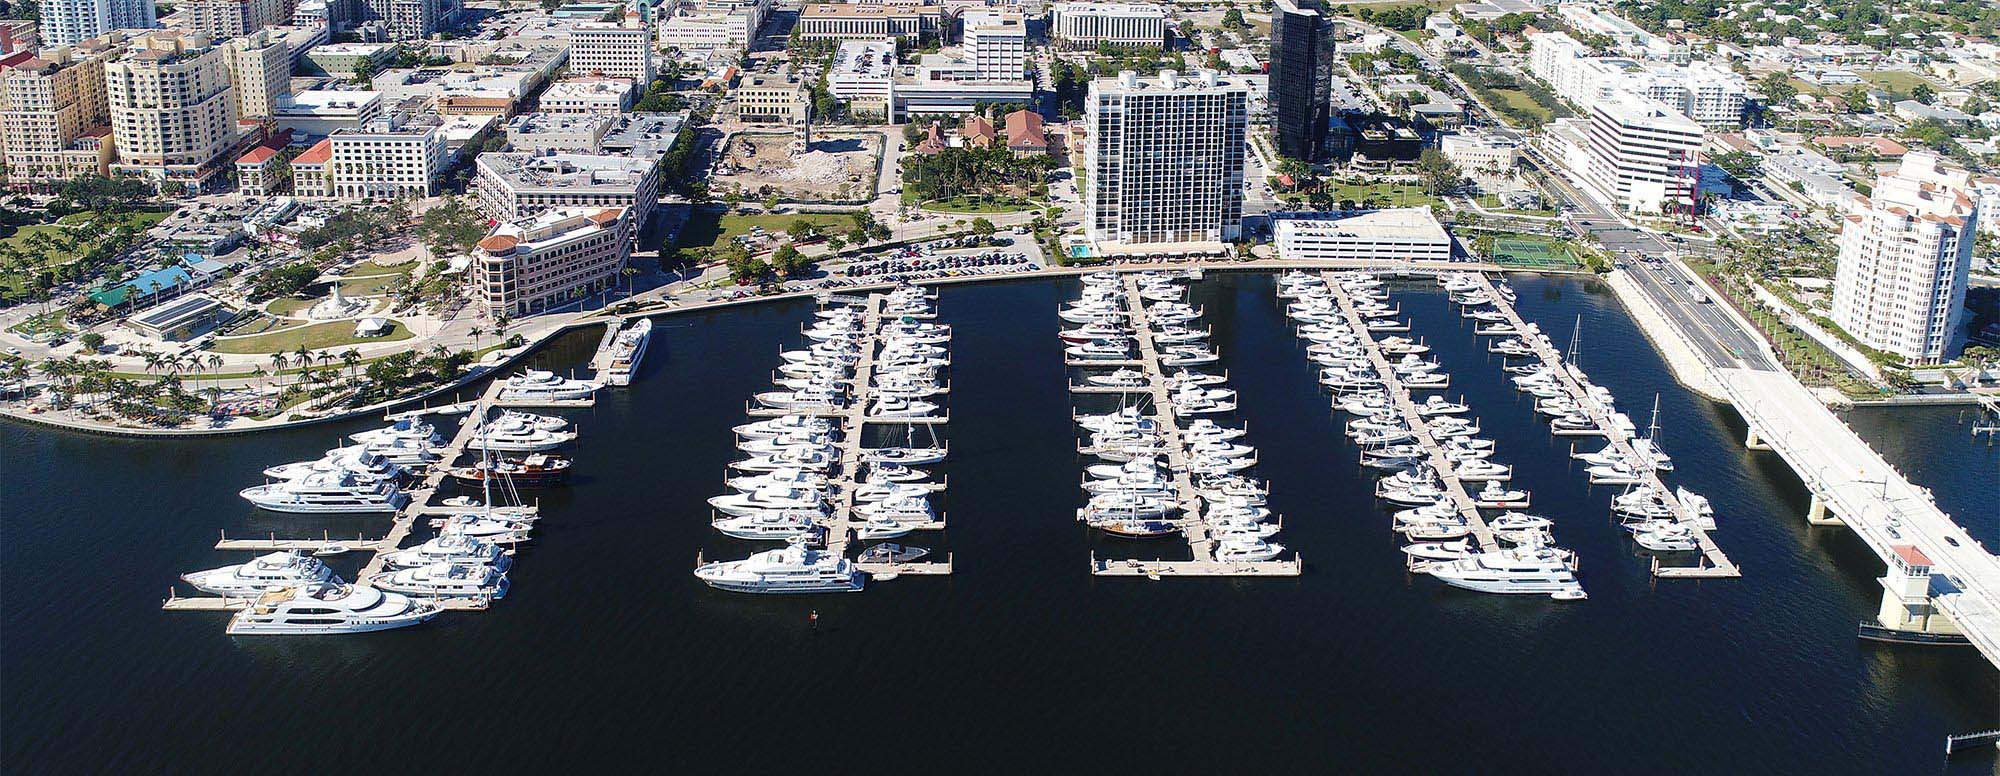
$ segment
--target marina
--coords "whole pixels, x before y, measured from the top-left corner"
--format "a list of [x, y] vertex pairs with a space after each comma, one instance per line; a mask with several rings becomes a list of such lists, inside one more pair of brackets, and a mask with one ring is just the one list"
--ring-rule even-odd
[[[1075, 431], [1054, 310], [1077, 284], [1038, 280], [945, 288], [939, 304], [953, 322], [950, 481], [950, 548], [975, 558], [938, 583], [871, 585], [868, 596], [751, 597], [711, 591], [686, 572], [691, 556], [742, 557], [741, 546], [703, 522], [747, 395], [769, 387], [769, 346], [811, 320], [811, 304], [767, 305], [676, 322], [674, 369], [654, 371], [580, 413], [589, 463], [568, 488], [537, 494], [545, 517], [504, 601], [475, 618], [451, 613], [397, 634], [309, 639], [224, 638], [216, 618], [157, 613], [162, 581], [222, 562], [216, 538], [379, 539], [387, 520], [271, 517], [234, 496], [270, 464], [318, 457], [330, 436], [376, 428], [374, 420], [221, 442], [134, 442], [16, 427], [0, 431], [11, 508], [0, 551], [10, 586], [40, 585], [46, 604], [8, 612], [7, 694], [19, 728], [2, 743], [19, 762], [114, 768], [140, 757], [193, 756], [225, 731], [263, 724], [273, 738], [232, 736], [232, 750], [278, 769], [339, 760], [357, 767], [624, 767], [651, 760], [647, 734], [668, 725], [706, 742], [687, 751], [690, 766], [804, 768], [807, 757], [772, 750], [742, 723], [821, 726], [834, 735], [810, 757], [867, 759], [881, 751], [867, 736], [887, 723], [909, 731], [909, 756], [961, 759], [1058, 724], [1090, 724], [1103, 736], [1140, 736], [1152, 723], [1105, 712], [1103, 703], [1168, 705], [1206, 733], [1202, 740], [1118, 753], [1059, 748], [1069, 764], [1103, 768], [1304, 768], [1336, 756], [1353, 769], [1462, 769], [1485, 751], [1526, 746], [1565, 752], [1564, 768], [1599, 770], [1886, 772], [1939, 766], [1941, 737], [2000, 726], [2000, 686], [1975, 650], [1883, 646], [1854, 639], [1854, 622], [1873, 617], [1882, 593], [1870, 549], [1850, 533], [1806, 526], [1808, 495], [1769, 452], [1744, 453], [1734, 413], [1683, 392], [1613, 299], [1588, 281], [1514, 276], [1522, 316], [1554, 332], [1584, 316], [1592, 378], [1629, 400], [1660, 392], [1679, 483], [1708, 494], [1728, 521], [1727, 553], [1755, 574], [1732, 584], [1653, 584], [1644, 558], [1606, 515], [1616, 488], [1588, 488], [1563, 439], [1550, 437], [1512, 387], [1474, 372], [1492, 338], [1445, 336], [1459, 316], [1428, 282], [1400, 285], [1394, 294], [1419, 337], [1456, 373], [1447, 398], [1470, 406], [1536, 504], [1585, 561], [1587, 605], [1464, 594], [1393, 572], [1405, 559], [1370, 504], [1374, 485], [1273, 304], [1271, 275], [1213, 272], [1189, 291], [1241, 401], [1232, 422], [1248, 427], [1286, 544], [1312, 560], [1297, 578], [1152, 585], [1083, 574], [1084, 543], [1101, 559], [1157, 554], [1123, 539], [1079, 536]], [[1984, 500], [1996, 498], [1989, 447], [1963, 444], [1935, 457], [1913, 438], [1971, 439], [1944, 408], [1855, 428], [1987, 543], [2000, 539]], [[549, 717], [515, 735], [469, 741], [453, 731], [508, 724], [520, 711], [490, 695], [494, 675], [526, 694], [596, 687], [599, 714]], [[830, 722], [822, 704], [770, 704], [800, 681], [776, 667], [805, 657], [858, 670], [815, 675], [809, 699], [838, 698], [849, 710]], [[531, 365], [561, 373], [591, 356], [599, 331], [551, 344]], [[1285, 750], [1218, 751], [1297, 723], [1327, 731]], [[1140, 655], [1150, 670], [1211, 679], [1168, 687], [1106, 671]], [[973, 716], [949, 722], [912, 710], [911, 696], [959, 697]], [[368, 748], [314, 734], [355, 718], [369, 720]], [[1987, 773], [1991, 748], [1961, 754], [1943, 773]], [[1262, 655], [1267, 671], [1213, 671], [1248, 654]], [[1523, 729], [1490, 722], [1520, 712], [1552, 721]], [[697, 710], [657, 702], [677, 692], [710, 698]], [[1058, 699], [1020, 689], [1053, 680], [1073, 690]], [[350, 570], [369, 556], [358, 550], [325, 559]], [[1299, 687], [1338, 687], [1341, 705]], [[905, 439], [890, 428], [868, 444]], [[131, 562], [86, 562], [99, 552]]]
[[[1111, 376], [1093, 375], [1071, 386], [1073, 393], [1111, 393], [1121, 398], [1117, 413], [1074, 419], [1092, 439], [1077, 452], [1115, 462], [1089, 467], [1083, 486], [1093, 496], [1077, 518], [1102, 531], [1130, 538], [1145, 538], [1178, 532], [1187, 542], [1191, 560], [1116, 560], [1090, 555], [1090, 573], [1103, 576], [1298, 576], [1304, 567], [1296, 553], [1280, 561], [1284, 546], [1266, 541], [1281, 525], [1266, 523], [1265, 486], [1236, 473], [1255, 463], [1255, 449], [1228, 443], [1245, 432], [1203, 418], [1234, 410], [1234, 392], [1220, 387], [1228, 377], [1183, 368], [1170, 376], [1162, 363], [1176, 355], [1189, 362], [1213, 362], [1213, 351], [1191, 343], [1163, 352], [1158, 339], [1174, 327], [1184, 332], [1201, 314], [1180, 301], [1184, 294], [1169, 275], [1101, 273], [1084, 277], [1086, 296], [1066, 309], [1066, 320], [1085, 324], [1062, 334], [1070, 367], [1115, 369]], [[1188, 437], [1197, 427], [1210, 432], [1206, 447]], [[1098, 344], [1101, 355], [1079, 357]], [[1200, 343], [1202, 336], [1188, 336], [1183, 342]], [[1127, 405], [1123, 400], [1134, 396], [1141, 404]]]

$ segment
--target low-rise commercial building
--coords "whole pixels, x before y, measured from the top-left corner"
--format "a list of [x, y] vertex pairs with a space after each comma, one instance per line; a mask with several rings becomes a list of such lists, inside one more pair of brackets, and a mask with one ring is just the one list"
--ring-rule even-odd
[[566, 114], [529, 113], [518, 115], [508, 121], [506, 133], [509, 147], [513, 151], [537, 154], [560, 152], [594, 154], [603, 151], [603, 139], [617, 120], [612, 116], [597, 114]]
[[1493, 133], [1480, 133], [1458, 134], [1442, 135], [1439, 140], [1439, 150], [1458, 167], [1469, 172], [1499, 173], [1511, 170], [1517, 162], [1519, 152], [1518, 143], [1513, 139]]
[[1274, 240], [1280, 258], [1287, 260], [1406, 261], [1444, 262], [1452, 260], [1452, 237], [1428, 208], [1400, 208], [1356, 213], [1286, 213], [1273, 215]]
[[381, 92], [354, 90], [306, 90], [281, 97], [273, 107], [271, 119], [278, 128], [291, 130], [299, 136], [323, 137], [343, 129], [354, 130], [380, 117], [384, 111]]
[[315, 47], [305, 54], [305, 64], [307, 71], [319, 75], [339, 77], [352, 77], [364, 68], [371, 74], [379, 73], [393, 63], [400, 54], [400, 45], [393, 43], [335, 43]]
[[353, 130], [340, 130], [330, 136], [331, 152], [328, 167], [332, 197], [347, 200], [393, 199], [402, 196], [425, 197], [434, 195], [446, 164], [446, 150], [442, 134], [435, 124], [406, 124], [393, 114]]
[[838, 46], [832, 66], [826, 74], [828, 91], [835, 97], [848, 103], [850, 112], [888, 116], [893, 98], [894, 73], [897, 61], [895, 43], [885, 39], [872, 41], [860, 40], [842, 41]]
[[630, 79], [611, 77], [583, 77], [563, 80], [550, 85], [539, 98], [539, 112], [555, 114], [620, 114], [629, 110], [637, 99], [640, 87]]
[[780, 123], [788, 125], [799, 125], [805, 123], [810, 103], [805, 85], [797, 78], [788, 75], [766, 74], [744, 76], [732, 94], [737, 107], [739, 120], [748, 123]]
[[912, 41], [936, 39], [942, 27], [942, 9], [936, 6], [860, 5], [833, 3], [819, 3], [804, 6], [800, 12], [796, 30], [802, 39], [810, 41], [827, 40], [870, 40], [892, 37]]
[[563, 153], [539, 156], [520, 152], [482, 153], [475, 162], [477, 170], [474, 187], [483, 212], [498, 220], [519, 220], [559, 207], [629, 208], [635, 230], [645, 228], [658, 204], [661, 168], [660, 159]]
[[1049, 37], [1060, 47], [1072, 49], [1094, 49], [1101, 45], [1125, 47], [1164, 47], [1166, 40], [1167, 21], [1164, 9], [1157, 5], [1133, 3], [1068, 2], [1055, 4], [1050, 15]]
[[524, 317], [560, 308], [615, 284], [628, 256], [634, 227], [624, 208], [567, 207], [549, 210], [527, 218], [504, 222], [478, 244], [476, 291], [489, 316]]

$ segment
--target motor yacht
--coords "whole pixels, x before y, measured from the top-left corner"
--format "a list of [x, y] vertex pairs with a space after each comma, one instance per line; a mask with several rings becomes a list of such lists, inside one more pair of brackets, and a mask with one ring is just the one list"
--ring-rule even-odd
[[499, 545], [460, 533], [443, 533], [416, 546], [383, 553], [382, 557], [386, 566], [393, 569], [411, 568], [446, 562], [481, 563], [505, 570], [512, 565], [512, 556]]
[[1398, 381], [1405, 390], [1441, 390], [1449, 387], [1450, 379], [1447, 374], [1440, 372], [1426, 372], [1398, 377]]
[[1176, 391], [1171, 394], [1171, 401], [1177, 414], [1185, 415], [1226, 413], [1236, 409], [1236, 393], [1229, 389], [1207, 389], [1188, 387]]
[[797, 469], [813, 472], [823, 472], [834, 462], [834, 456], [823, 450], [811, 449], [792, 449], [753, 457], [731, 463], [730, 466], [739, 470], [755, 472], [773, 472], [791, 469]]
[[815, 519], [823, 515], [816, 510], [804, 509], [786, 510], [764, 510], [717, 518], [712, 521], [712, 527], [724, 535], [743, 540], [789, 540], [806, 535], [816, 529]]
[[1148, 386], [1149, 382], [1146, 373], [1140, 370], [1129, 368], [1119, 368], [1107, 374], [1090, 375], [1084, 379], [1088, 385], [1106, 387], [1135, 388]]
[[1530, 505], [1530, 497], [1528, 492], [1524, 490], [1504, 487], [1498, 481], [1489, 481], [1479, 490], [1471, 495], [1477, 506], [1484, 508], [1504, 509], [1525, 508]]
[[827, 435], [796, 435], [741, 441], [736, 445], [739, 451], [752, 455], [766, 455], [788, 450], [821, 450], [831, 454], [836, 450], [832, 438]]
[[227, 630], [228, 635], [308, 635], [370, 632], [405, 627], [422, 623], [437, 615], [442, 610], [437, 604], [420, 602], [404, 595], [367, 586], [320, 582], [264, 593], [252, 604], [233, 615]]
[[431, 599], [454, 598], [496, 600], [504, 597], [509, 588], [509, 581], [505, 571], [485, 563], [450, 561], [380, 572], [368, 581], [378, 589]]
[[400, 509], [408, 498], [394, 481], [358, 479], [353, 473], [343, 470], [311, 473], [295, 479], [246, 488], [238, 495], [260, 508], [272, 511], [290, 513], [388, 513]]
[[1475, 457], [1455, 461], [1453, 469], [1458, 479], [1465, 482], [1502, 482], [1511, 481], [1512, 467]]
[[521, 458], [500, 458], [477, 461], [473, 465], [449, 469], [449, 476], [456, 481], [467, 484], [478, 484], [490, 478], [494, 478], [517, 487], [552, 487], [566, 484], [572, 465], [572, 460], [566, 457], [541, 453], [533, 453]]
[[742, 560], [704, 563], [694, 571], [697, 578], [714, 588], [727, 591], [763, 594], [792, 594], [860, 591], [865, 583], [865, 576], [847, 559], [809, 548], [802, 539], [792, 539], [786, 547], [756, 553]]
[[1134, 432], [1149, 433], [1157, 433], [1160, 429], [1156, 420], [1146, 415], [1139, 407], [1129, 406], [1112, 413], [1080, 416], [1076, 418], [1077, 424], [1084, 429], [1096, 433]]
[[349, 436], [350, 440], [364, 445], [403, 440], [430, 447], [441, 445], [443, 441], [431, 424], [414, 417], [399, 419], [392, 426], [355, 433]]
[[1569, 564], [1573, 556], [1567, 551], [1545, 546], [1528, 546], [1478, 553], [1460, 559], [1433, 564], [1425, 568], [1431, 575], [1453, 586], [1487, 593], [1548, 595], [1559, 600], [1581, 599], [1585, 595]]
[[1130, 340], [1123, 338], [1097, 340], [1067, 347], [1064, 352], [1071, 360], [1125, 360], [1130, 358]]
[[843, 395], [838, 389], [823, 384], [796, 390], [774, 391], [757, 393], [754, 397], [759, 404], [774, 409], [792, 409], [825, 410], [839, 408], [843, 403]]
[[1216, 543], [1215, 560], [1221, 562], [1252, 562], [1272, 560], [1284, 551], [1284, 545], [1266, 542], [1260, 538], [1237, 536], [1226, 536]]
[[227, 597], [252, 597], [274, 588], [288, 588], [306, 584], [321, 583], [340, 584], [339, 580], [323, 562], [304, 552], [286, 551], [263, 555], [244, 563], [185, 574], [180, 578], [199, 590]]
[[499, 400], [505, 402], [545, 402], [572, 401], [588, 398], [602, 386], [593, 382], [562, 377], [546, 370], [529, 369], [507, 378], [499, 395]]
[[1127, 520], [1163, 517], [1179, 509], [1179, 505], [1170, 498], [1143, 494], [1127, 491], [1111, 491], [1091, 498], [1086, 506], [1078, 510], [1078, 518], [1088, 523], [1095, 523], [1105, 520], [1123, 519]]
[[909, 483], [913, 482], [920, 482], [929, 478], [929, 472], [895, 463], [878, 462], [870, 464], [867, 468], [868, 482], [881, 481]]
[[476, 429], [468, 444], [468, 449], [501, 453], [518, 452], [522, 453], [551, 451], [575, 441], [578, 435], [576, 431], [552, 431], [542, 424], [525, 419], [503, 417], [493, 422], [487, 423]]
[[1420, 542], [1404, 546], [1402, 551], [1414, 561], [1425, 562], [1451, 561], [1469, 557], [1473, 552], [1468, 539], [1461, 538], [1453, 541]]
[[766, 488], [804, 488], [822, 491], [828, 481], [824, 473], [810, 472], [799, 469], [784, 469], [751, 475], [725, 478], [725, 486], [738, 491], [749, 492]]
[[770, 487], [748, 492], [722, 495], [709, 498], [707, 502], [712, 508], [726, 515], [739, 516], [766, 512], [796, 510], [815, 512], [826, 506], [826, 495], [819, 490], [797, 487]]
[[918, 523], [922, 524], [936, 522], [937, 518], [929, 501], [924, 495], [891, 498], [859, 505], [854, 508], [855, 513], [871, 518], [881, 518], [900, 523]]
[[1419, 415], [1429, 417], [1449, 415], [1462, 415], [1469, 412], [1469, 405], [1462, 403], [1449, 401], [1440, 396], [1433, 395], [1428, 397], [1425, 401], [1416, 405], [1416, 409]]
[[405, 466], [389, 461], [386, 456], [369, 451], [364, 445], [331, 449], [320, 459], [287, 464], [266, 468], [263, 473], [266, 477], [277, 480], [293, 480], [315, 472], [342, 471], [353, 473], [359, 480], [395, 480], [410, 472]]
[[1497, 532], [1546, 531], [1552, 528], [1552, 522], [1547, 518], [1522, 512], [1507, 512], [1487, 521], [1488, 527]]
[[1204, 347], [1187, 345], [1176, 345], [1162, 348], [1159, 359], [1160, 364], [1164, 367], [1175, 367], [1196, 366], [1214, 363], [1219, 360], [1219, 356], [1213, 350]]
[[1661, 552], [1685, 552], [1699, 550], [1699, 544], [1694, 531], [1684, 524], [1661, 522], [1633, 532], [1634, 541], [1645, 549]]
[[884, 396], [875, 400], [869, 411], [870, 416], [878, 417], [901, 418], [931, 417], [940, 409], [939, 405], [925, 401], [892, 396]]
[[639, 318], [618, 332], [611, 346], [611, 356], [604, 375], [606, 383], [616, 386], [628, 386], [638, 365], [643, 359], [653, 328], [653, 321], [649, 318]]
[[1119, 517], [1092, 522], [1091, 526], [1108, 534], [1126, 538], [1153, 538], [1172, 534], [1181, 530], [1173, 522], [1159, 519], [1138, 519]]
[[490, 512], [478, 512], [454, 514], [444, 519], [439, 530], [441, 535], [456, 534], [497, 544], [512, 544], [526, 541], [533, 526], [533, 518], [502, 513], [499, 507]]

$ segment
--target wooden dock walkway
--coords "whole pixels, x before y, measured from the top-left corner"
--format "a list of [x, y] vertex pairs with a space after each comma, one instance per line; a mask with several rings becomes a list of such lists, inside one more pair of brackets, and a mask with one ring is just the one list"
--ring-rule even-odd
[[1364, 318], [1357, 311], [1352, 297], [1340, 281], [1340, 273], [1331, 271], [1323, 274], [1326, 284], [1351, 328], [1364, 344], [1369, 359], [1383, 382], [1384, 388], [1411, 429], [1416, 442], [1420, 445], [1459, 514], [1465, 518], [1471, 528], [1472, 538], [1482, 551], [1494, 551], [1500, 548], [1480, 509], [1456, 474], [1456, 470], [1438, 439], [1432, 435], [1428, 425], [1369, 329]]
[[[1518, 332], [1517, 337], [1531, 346], [1539, 360], [1559, 376], [1565, 393], [1580, 406], [1584, 407], [1611, 449], [1626, 460], [1637, 462], [1639, 458], [1632, 446], [1632, 435], [1612, 419], [1613, 408], [1599, 403], [1581, 384], [1585, 379], [1580, 369], [1568, 363], [1543, 334], [1529, 326], [1514, 307], [1503, 298], [1489, 276], [1484, 273], [1472, 273], [1492, 302], [1492, 306], [1506, 317], [1506, 322]], [[1701, 558], [1697, 566], [1670, 566], [1654, 561], [1652, 571], [1654, 576], [1664, 578], [1738, 578], [1742, 572], [1723, 552], [1697, 518], [1668, 490], [1654, 466], [1637, 467], [1643, 484], [1666, 496], [1677, 522], [1687, 527], [1696, 539]]]
[[[1255, 561], [1216, 561], [1214, 540], [1203, 517], [1204, 500], [1194, 486], [1181, 425], [1166, 385], [1166, 376], [1140, 290], [1138, 273], [1128, 273], [1121, 278], [1129, 323], [1136, 335], [1139, 358], [1131, 361], [1087, 361], [1084, 366], [1103, 367], [1136, 366], [1146, 374], [1146, 387], [1137, 391], [1122, 389], [1115, 392], [1148, 394], [1155, 419], [1163, 431], [1163, 443], [1180, 513], [1174, 523], [1180, 528], [1193, 557], [1189, 560], [1099, 560], [1093, 552], [1089, 565], [1093, 576], [1170, 576], [1299, 576], [1303, 566], [1295, 551], [1289, 560]], [[1079, 393], [1111, 393], [1107, 391], [1083, 390]]]
[[[814, 415], [838, 420], [842, 427], [835, 472], [828, 480], [835, 490], [832, 514], [823, 521], [826, 528], [826, 551], [845, 558], [851, 545], [859, 541], [856, 535], [858, 525], [867, 522], [856, 514], [855, 492], [865, 482], [863, 461], [865, 429], [871, 425], [934, 425], [946, 423], [949, 416], [908, 418], [871, 416], [867, 414], [873, 401], [875, 363], [881, 344], [883, 294], [875, 293], [864, 298], [861, 325], [860, 356], [855, 365], [847, 406]], [[857, 563], [856, 567], [874, 577], [908, 575], [931, 576], [952, 574], [953, 562], [948, 554], [947, 560], [875, 563]], [[915, 531], [937, 531], [946, 528], [946, 521], [940, 516], [931, 522], [909, 525]], [[934, 315], [907, 316], [931, 320]], [[942, 483], [931, 490], [942, 490]]]

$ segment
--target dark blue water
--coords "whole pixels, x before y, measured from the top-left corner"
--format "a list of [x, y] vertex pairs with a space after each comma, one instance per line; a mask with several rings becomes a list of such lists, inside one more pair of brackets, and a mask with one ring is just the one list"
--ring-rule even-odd
[[[944, 289], [941, 318], [954, 325], [947, 535], [927, 543], [955, 554], [954, 577], [879, 582], [860, 595], [783, 600], [712, 593], [690, 576], [696, 555], [742, 555], [750, 546], [716, 536], [705, 523], [746, 397], [760, 389], [809, 308], [797, 302], [664, 320], [638, 381], [581, 413], [580, 482], [543, 500], [545, 519], [517, 564], [512, 593], [489, 612], [448, 617], [412, 631], [329, 639], [228, 638], [220, 615], [158, 611], [176, 574], [233, 560], [210, 548], [217, 531], [380, 532], [380, 522], [263, 517], [234, 497], [267, 464], [311, 457], [365, 423], [229, 440], [143, 443], [0, 425], [0, 769], [10, 773], [643, 770], [854, 770], [1246, 772], [1938, 772], [1944, 734], [2000, 725], [2000, 677], [1974, 653], [1869, 647], [1853, 636], [1878, 603], [1880, 562], [1840, 529], [1807, 529], [1804, 491], [1775, 458], [1743, 451], [1734, 414], [1682, 391], [1608, 294], [1581, 280], [1516, 278], [1523, 313], [1562, 340], [1582, 315], [1585, 367], [1641, 421], [1657, 391], [1679, 482], [1714, 499], [1721, 545], [1746, 570], [1744, 580], [1655, 583], [1584, 478], [1429, 284], [1395, 292], [1456, 379], [1449, 396], [1464, 395], [1566, 545], [1579, 550], [1589, 601], [1570, 604], [1469, 595], [1405, 574], [1383, 510], [1261, 275], [1218, 275], [1197, 286], [1286, 527], [1279, 539], [1304, 557], [1306, 575], [1289, 581], [1097, 580], [1086, 573], [1091, 550], [1149, 556], [1174, 550], [1094, 539], [1074, 521], [1078, 469], [1054, 313], [1073, 283], [1036, 281]], [[1864, 432], [1912, 440], [1889, 451], [1981, 536], [1996, 535], [1993, 448], [1940, 452], [1952, 418], [1929, 410], [1862, 425]], [[585, 359], [597, 336], [582, 332], [537, 356], [563, 368]], [[1956, 772], [1990, 772], [1991, 760], [1955, 763]]]

